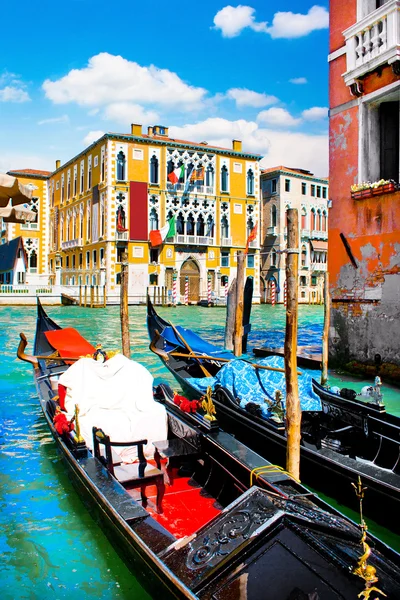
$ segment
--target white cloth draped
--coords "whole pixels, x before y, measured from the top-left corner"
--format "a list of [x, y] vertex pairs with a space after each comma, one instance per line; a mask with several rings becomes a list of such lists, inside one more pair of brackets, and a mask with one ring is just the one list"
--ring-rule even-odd
[[[153, 397], [153, 378], [149, 371], [139, 363], [118, 354], [103, 363], [90, 358], [83, 358], [74, 363], [67, 371], [60, 376], [59, 383], [67, 388], [65, 405], [69, 418], [73, 416], [76, 403], [79, 408], [79, 422], [81, 433], [90, 449], [92, 446], [92, 426], [100, 427], [110, 437], [111, 441], [126, 442], [148, 439], [148, 443], [145, 447], [145, 455], [150, 459], [154, 454], [153, 441], [163, 440], [167, 439], [167, 417], [165, 407], [155, 401]], [[123, 462], [133, 462], [137, 457], [136, 447], [115, 447], [115, 452], [120, 455]]]

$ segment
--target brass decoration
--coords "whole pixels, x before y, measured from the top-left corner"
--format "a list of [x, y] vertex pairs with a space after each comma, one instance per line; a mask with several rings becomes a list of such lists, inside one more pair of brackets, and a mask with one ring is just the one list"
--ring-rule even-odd
[[59, 358], [60, 356], [58, 349], [57, 351], [56, 349], [53, 353], [47, 356], [46, 355], [45, 362], [47, 367], [47, 363], [52, 362], [55, 358]]
[[77, 404], [75, 405], [74, 418], [76, 426], [76, 432], [77, 442], [80, 443], [84, 442], [84, 438], [81, 436], [80, 429], [79, 421], [78, 417], [79, 413], [79, 407]]
[[212, 390], [211, 386], [208, 386], [207, 389], [206, 395], [202, 397], [202, 402], [201, 406], [202, 408], [206, 413], [204, 416], [204, 418], [210, 421], [215, 421], [216, 419], [215, 415], [216, 411], [215, 406], [212, 399]]
[[285, 416], [285, 409], [282, 402], [282, 398], [283, 398], [281, 390], [275, 390], [275, 400], [273, 401], [265, 397], [265, 402], [266, 402], [272, 414], [271, 418], [278, 421], [283, 421]]
[[[358, 598], [364, 598], [365, 600], [369, 600], [371, 593], [376, 592], [386, 597], [386, 594], [372, 584], [378, 583], [378, 578], [376, 575], [376, 569], [371, 565], [366, 564], [371, 553], [371, 549], [366, 540], [368, 527], [363, 517], [363, 511], [362, 504], [365, 492], [367, 488], [362, 485], [361, 477], [358, 476], [357, 484], [351, 483], [359, 500], [360, 508], [360, 526], [362, 533], [360, 543], [363, 548], [363, 553], [358, 560], [357, 567], [353, 568], [353, 573], [363, 579], [365, 583], [365, 588], [358, 596]], [[374, 600], [378, 600], [376, 597]]]

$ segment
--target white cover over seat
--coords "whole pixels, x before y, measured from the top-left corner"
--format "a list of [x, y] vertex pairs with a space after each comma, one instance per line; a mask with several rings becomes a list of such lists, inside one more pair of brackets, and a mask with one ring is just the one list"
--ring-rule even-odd
[[[130, 442], [147, 438], [148, 442], [144, 449], [146, 458], [152, 458], [154, 454], [153, 441], [167, 439], [167, 416], [165, 407], [155, 401], [153, 397], [153, 376], [143, 365], [127, 358], [120, 353], [103, 363], [90, 358], [83, 358], [71, 365], [67, 371], [60, 376], [59, 383], [67, 388], [65, 405], [69, 418], [73, 416], [76, 403], [79, 408], [79, 421], [81, 433], [88, 445], [92, 450], [92, 426], [100, 427], [113, 440]], [[120, 447], [112, 449], [119, 454], [123, 462], [131, 462], [137, 459], [136, 447]]]

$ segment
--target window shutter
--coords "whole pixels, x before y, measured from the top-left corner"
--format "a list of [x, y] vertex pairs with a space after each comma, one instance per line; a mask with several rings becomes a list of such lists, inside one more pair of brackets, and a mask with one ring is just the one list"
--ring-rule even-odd
[[399, 102], [385, 102], [380, 105], [380, 176], [384, 179], [392, 179], [397, 182], [399, 178]]

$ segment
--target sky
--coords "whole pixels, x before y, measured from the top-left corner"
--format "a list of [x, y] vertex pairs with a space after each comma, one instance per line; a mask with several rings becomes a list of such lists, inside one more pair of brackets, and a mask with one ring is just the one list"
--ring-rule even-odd
[[328, 1], [299, 0], [250, 0], [242, 4], [221, 0], [204, 0], [200, 3], [175, 4], [161, 0], [120, 2], [69, 0], [64, 2], [20, 0], [16, 3], [6, 3], [2, 9], [2, 44], [0, 66], [0, 171], [24, 168], [54, 170], [57, 158], [63, 163], [77, 155], [105, 132], [130, 133], [130, 123], [141, 123], [145, 133], [148, 125], [168, 125], [171, 137], [231, 148], [232, 139], [242, 139], [244, 151], [261, 154], [263, 167], [282, 165], [310, 170], [318, 176], [328, 176]]

